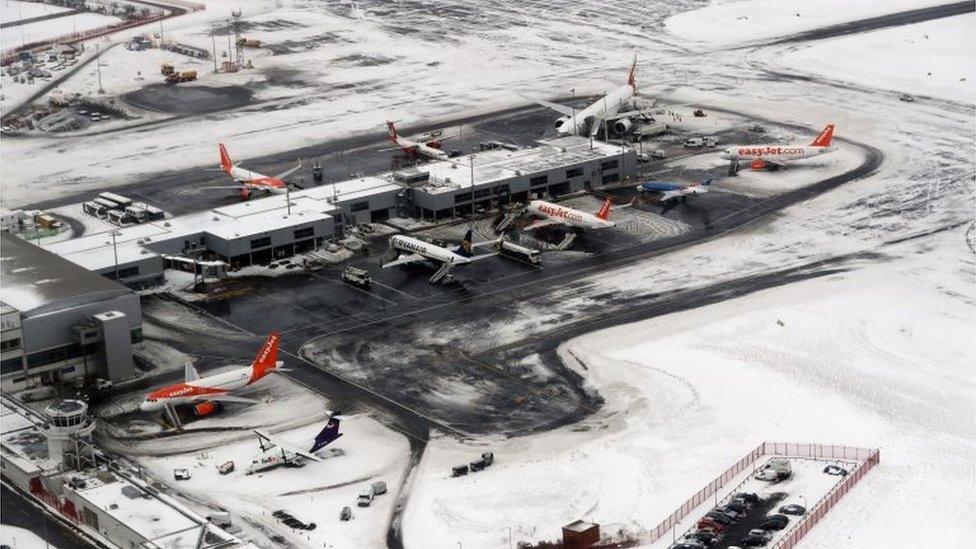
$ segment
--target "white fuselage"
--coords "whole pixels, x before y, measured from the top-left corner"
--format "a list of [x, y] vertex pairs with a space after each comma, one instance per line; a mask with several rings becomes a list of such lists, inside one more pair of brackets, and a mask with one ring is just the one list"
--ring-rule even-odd
[[276, 446], [263, 451], [257, 456], [253, 458], [247, 470], [248, 475], [284, 465], [298, 465], [301, 459], [298, 455], [291, 451]]
[[233, 166], [229, 174], [236, 182], [240, 183], [246, 187], [266, 190], [272, 193], [279, 194], [285, 193], [286, 190], [283, 182], [275, 178], [253, 171]]
[[614, 227], [615, 223], [600, 218], [592, 214], [575, 209], [541, 200], [532, 200], [526, 208], [526, 212], [539, 217], [557, 222], [572, 227], [584, 229], [596, 229]]
[[837, 147], [829, 146], [799, 145], [743, 145], [726, 147], [720, 154], [722, 158], [727, 160], [740, 159], [752, 160], [759, 159], [779, 164], [783, 164], [793, 161], [817, 156], [835, 151]]
[[390, 238], [390, 246], [398, 251], [412, 254], [416, 254], [429, 260], [444, 264], [451, 264], [455, 265], [471, 263], [471, 258], [465, 257], [450, 250], [422, 240], [413, 237], [401, 235], [396, 235]]
[[222, 395], [244, 387], [251, 383], [253, 375], [251, 367], [245, 367], [170, 386], [150, 393], [140, 406], [143, 411], [151, 411], [163, 409], [166, 405], [170, 406], [195, 403], [209, 395]]
[[445, 160], [449, 159], [449, 155], [445, 152], [441, 150], [421, 142], [397, 136], [395, 139], [396, 144], [402, 149], [406, 151], [411, 151], [429, 158], [440, 160]]
[[[589, 135], [591, 131], [591, 124], [620, 112], [633, 99], [634, 89], [628, 84], [617, 88], [607, 93], [605, 97], [599, 99], [585, 108], [575, 113], [575, 117], [571, 116], [556, 127], [559, 135]], [[576, 128], [574, 133], [573, 124], [575, 119]]]

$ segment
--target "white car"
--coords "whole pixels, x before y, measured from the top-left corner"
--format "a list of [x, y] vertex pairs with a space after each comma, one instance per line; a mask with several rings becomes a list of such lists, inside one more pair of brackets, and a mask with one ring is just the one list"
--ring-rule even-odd
[[698, 148], [703, 146], [704, 142], [703, 138], [699, 137], [689, 138], [684, 143], [685, 148]]

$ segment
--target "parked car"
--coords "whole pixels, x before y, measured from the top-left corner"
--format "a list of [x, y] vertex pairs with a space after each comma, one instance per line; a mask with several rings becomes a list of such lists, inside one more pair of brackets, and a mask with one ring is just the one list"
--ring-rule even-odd
[[721, 506], [713, 509], [713, 511], [719, 511], [727, 515], [736, 520], [744, 516], [744, 513], [737, 511], [726, 506]]
[[665, 159], [667, 156], [666, 152], [662, 149], [655, 149], [650, 151], [650, 155], [652, 158], [659, 159]]
[[387, 486], [385, 481], [377, 481], [372, 484], [371, 487], [374, 495], [379, 495], [387, 493]]
[[484, 463], [486, 467], [492, 465], [494, 457], [492, 451], [487, 451], [481, 454], [481, 459]]
[[731, 525], [734, 522], [736, 522], [731, 516], [725, 513], [720, 511], [713, 510], [706, 513], [706, 518], [710, 518], [714, 521], [727, 526]]
[[779, 513], [786, 515], [801, 516], [805, 514], [806, 510], [803, 506], [796, 504], [790, 504], [779, 507]]
[[711, 545], [717, 541], [719, 537], [717, 533], [705, 530], [700, 530], [695, 532], [690, 533], [685, 536], [685, 539], [696, 540], [707, 546]]
[[719, 141], [718, 138], [711, 136], [706, 136], [702, 138], [703, 146], [709, 147], [713, 147], [717, 145]]
[[789, 478], [792, 474], [791, 465], [789, 461], [785, 459], [772, 459], [759, 470], [755, 473], [754, 477], [758, 480], [773, 482], [781, 481]]
[[782, 530], [788, 525], [789, 519], [785, 515], [779, 514], [776, 514], [765, 517], [760, 525], [760, 529], [769, 531], [770, 530]]
[[373, 502], [374, 496], [372, 486], [368, 487], [359, 494], [357, 498], [357, 505], [361, 507], [367, 507]]
[[672, 546], [671, 545], [671, 549], [704, 549], [705, 545], [699, 542], [695, 542], [690, 540], [684, 540]]
[[914, 102], [914, 97], [911, 95], [907, 93], [903, 93], [899, 95], [899, 100], [903, 101], [904, 102]]
[[741, 542], [742, 545], [751, 547], [760, 546], [765, 546], [772, 539], [772, 533], [759, 529], [752, 529]]
[[464, 475], [467, 475], [469, 470], [468, 465], [464, 464], [466, 465], [461, 465], [452, 467], [452, 477], [456, 477]]
[[479, 471], [485, 468], [486, 465], [484, 459], [478, 459], [480, 460], [472, 461], [469, 465], [470, 471], [475, 472]]
[[700, 137], [688, 138], [684, 143], [684, 147], [689, 148], [698, 148], [704, 146], [704, 140]]
[[736, 494], [733, 499], [740, 499], [750, 504], [755, 504], [760, 500], [756, 493], [742, 492]]
[[718, 534], [720, 534], [726, 529], [726, 525], [716, 521], [714, 519], [707, 517], [700, 519], [696, 526], [700, 530], [704, 530], [708, 529]]
[[341, 277], [344, 282], [361, 287], [366, 287], [370, 285], [370, 274], [365, 270], [350, 266], [343, 270]]
[[827, 475], [844, 476], [848, 474], [848, 471], [842, 467], [834, 465], [829, 465], [824, 468], [823, 472]]
[[340, 513], [340, 521], [349, 521], [352, 517], [352, 512], [350, 506], [344, 506]]
[[740, 501], [732, 500], [724, 505], [724, 507], [732, 509], [743, 515], [747, 513], [748, 505], [744, 501]]
[[235, 470], [235, 464], [232, 460], [223, 463], [217, 466], [217, 471], [218, 469], [219, 474], [224, 475], [231, 473]]
[[191, 474], [189, 470], [184, 468], [178, 468], [174, 470], [174, 480], [188, 480], [191, 478]]

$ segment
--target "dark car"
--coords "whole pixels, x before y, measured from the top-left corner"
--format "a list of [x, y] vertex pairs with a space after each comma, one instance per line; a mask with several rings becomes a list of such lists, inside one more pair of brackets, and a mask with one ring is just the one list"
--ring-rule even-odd
[[690, 542], [681, 542], [672, 546], [671, 549], [703, 549], [704, 545]]
[[789, 504], [779, 508], [779, 512], [786, 515], [801, 516], [805, 514], [806, 510], [803, 506], [796, 504]]
[[721, 506], [713, 509], [715, 511], [719, 511], [724, 513], [737, 520], [742, 517], [744, 513], [728, 507], [729, 506]]
[[691, 539], [696, 540], [702, 543], [707, 546], [711, 545], [717, 541], [719, 536], [716, 533], [708, 531], [698, 531], [685, 535], [686, 539]]
[[785, 515], [777, 514], [765, 518], [759, 527], [764, 530], [782, 530], [788, 525], [789, 519]]
[[752, 504], [758, 503], [759, 499], [758, 495], [754, 493], [742, 492], [735, 495], [733, 499], [739, 499], [747, 503]]
[[839, 466], [833, 465], [829, 465], [824, 468], [823, 473], [836, 476], [844, 476], [848, 474], [847, 470]]
[[723, 506], [730, 509], [731, 509], [742, 515], [746, 514], [748, 509], [747, 505], [743, 502], [739, 501], [730, 501]]
[[714, 521], [724, 525], [725, 526], [729, 526], [736, 521], [730, 516], [720, 511], [713, 510], [706, 514], [706, 518], [710, 518]]
[[740, 541], [740, 545], [750, 547], [759, 547], [767, 545], [768, 541], [766, 538], [758, 536], [749, 535], [744, 538]]

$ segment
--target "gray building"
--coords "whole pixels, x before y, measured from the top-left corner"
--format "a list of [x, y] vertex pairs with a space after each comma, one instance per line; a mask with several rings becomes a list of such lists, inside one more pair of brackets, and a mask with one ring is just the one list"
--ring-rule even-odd
[[141, 340], [141, 308], [138, 295], [120, 284], [10, 234], [2, 233], [3, 256], [0, 265], [2, 269], [3, 350], [0, 379], [3, 390], [13, 390], [87, 377], [98, 377], [120, 381], [134, 376], [131, 343]]

